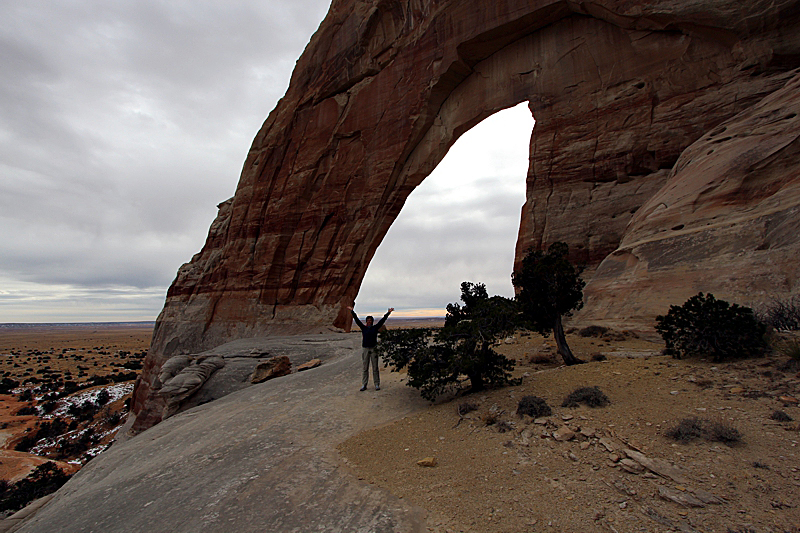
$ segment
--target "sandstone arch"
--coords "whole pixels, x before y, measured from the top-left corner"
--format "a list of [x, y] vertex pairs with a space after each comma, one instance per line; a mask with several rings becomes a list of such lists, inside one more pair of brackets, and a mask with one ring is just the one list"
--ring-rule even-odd
[[354, 299], [371, 257], [411, 191], [427, 176], [458, 136], [489, 114], [527, 100], [536, 120], [517, 251], [565, 239], [593, 269], [619, 247], [634, 213], [665, 185], [680, 154], [706, 133], [784, 86], [800, 63], [799, 2], [688, 2], [652, 0], [648, 2], [520, 0], [485, 2], [478, 0], [334, 0], [328, 15], [299, 60], [287, 92], [261, 128], [250, 148], [234, 198], [222, 204], [202, 251], [179, 270], [159, 319], [134, 402], [140, 427], [154, 422], [150, 385], [158, 367], [168, 355], [201, 350], [237, 337], [349, 325], [345, 307]]

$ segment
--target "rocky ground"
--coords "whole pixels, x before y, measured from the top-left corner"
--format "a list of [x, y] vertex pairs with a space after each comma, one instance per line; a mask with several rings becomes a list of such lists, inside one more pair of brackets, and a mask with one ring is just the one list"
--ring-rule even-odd
[[[499, 349], [517, 361], [516, 375], [523, 378], [522, 385], [442, 400], [423, 412], [359, 434], [338, 446], [344, 461], [366, 482], [379, 485], [427, 510], [430, 530], [441, 532], [459, 531], [482, 532], [571, 531], [800, 532], [800, 465], [798, 445], [800, 438], [800, 373], [781, 369], [787, 358], [777, 356], [731, 363], [715, 363], [705, 360], [678, 360], [660, 355], [661, 343], [611, 332], [604, 337], [568, 336], [571, 347], [583, 359], [607, 359], [569, 368], [556, 364], [553, 342], [538, 336], [516, 337]], [[727, 442], [699, 438], [683, 443], [665, 435], [688, 417], [717, 424], [710, 437], [724, 438]], [[566, 396], [581, 386], [597, 386], [612, 402], [606, 407], [560, 407]], [[549, 417], [516, 416], [519, 400], [528, 394], [543, 398], [553, 411]], [[457, 407], [469, 403], [477, 409], [461, 417]], [[420, 466], [418, 461], [434, 458], [435, 466]], [[774, 420], [779, 411], [792, 420]]]

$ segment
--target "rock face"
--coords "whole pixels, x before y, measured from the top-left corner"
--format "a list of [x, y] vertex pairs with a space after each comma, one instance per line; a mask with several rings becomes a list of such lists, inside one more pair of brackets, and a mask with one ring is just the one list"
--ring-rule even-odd
[[[762, 149], [760, 162], [744, 162], [737, 156], [742, 144], [761, 141], [735, 138], [722, 131], [712, 139], [704, 137], [786, 87], [800, 63], [800, 0], [724, 2], [717, 0], [334, 0], [327, 16], [299, 59], [288, 92], [264, 123], [247, 156], [235, 196], [221, 205], [203, 249], [178, 271], [158, 321], [133, 406], [140, 429], [158, 420], [149, 408], [154, 380], [166, 358], [181, 353], [196, 353], [235, 338], [350, 326], [347, 307], [354, 301], [371, 258], [408, 196], [432, 170], [462, 133], [498, 110], [527, 101], [536, 121], [516, 258], [530, 247], [543, 247], [559, 239], [570, 243], [576, 258], [589, 264], [589, 274], [608, 257], [590, 286], [589, 308], [599, 313], [637, 313], [642, 316], [664, 311], [650, 305], [628, 301], [612, 305], [615, 290], [620, 300], [644, 285], [679, 278], [687, 264], [703, 263], [717, 249], [701, 239], [728, 239], [733, 221], [753, 206], [774, 212], [748, 227], [767, 233], [760, 251], [740, 265], [768, 259], [761, 267], [766, 278], [779, 282], [772, 294], [798, 291], [794, 271], [780, 273], [795, 237], [784, 232], [797, 212], [768, 206], [791, 199], [793, 117], [770, 125], [772, 149]], [[657, 194], [669, 199], [704, 169], [702, 160], [712, 154], [723, 178], [722, 168], [737, 167], [747, 185], [709, 195], [703, 186], [694, 187], [696, 210], [688, 202], [658, 211]], [[657, 263], [663, 231], [681, 231], [693, 252], [672, 263]], [[710, 276], [697, 276], [697, 284], [715, 291], [721, 282]], [[724, 282], [749, 290], [750, 280], [731, 274]], [[694, 214], [685, 230], [672, 230], [682, 213]], [[711, 233], [700, 231], [700, 222], [716, 215]], [[716, 143], [714, 154], [704, 153], [697, 143]], [[742, 246], [750, 246], [754, 237], [735, 235]], [[679, 241], [668, 241], [673, 248], [686, 246]], [[755, 169], [759, 177], [745, 179]]]
[[800, 209], [800, 75], [795, 75], [784, 87], [710, 131], [684, 151], [671, 172], [667, 183], [636, 212], [618, 248], [602, 262], [587, 290], [586, 314], [618, 320], [646, 315], [652, 308], [667, 310], [670, 304], [681, 303], [695, 292], [713, 290], [716, 296], [738, 302], [752, 303], [796, 292], [798, 287], [797, 262], [800, 252], [799, 228]]

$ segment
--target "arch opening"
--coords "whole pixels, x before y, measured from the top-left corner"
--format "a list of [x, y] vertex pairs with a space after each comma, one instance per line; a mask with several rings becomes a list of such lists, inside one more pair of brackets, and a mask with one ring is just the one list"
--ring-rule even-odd
[[357, 299], [358, 310], [365, 313], [381, 314], [389, 307], [396, 307], [395, 317], [444, 316], [446, 304], [458, 300], [460, 282], [468, 281], [485, 283], [490, 294], [513, 296], [510, 274], [513, 269], [515, 248], [525, 196], [531, 138], [534, 120], [526, 101], [513, 107], [499, 111], [482, 120], [459, 137], [436, 167], [409, 196], [401, 212], [382, 241], [368, 268]]

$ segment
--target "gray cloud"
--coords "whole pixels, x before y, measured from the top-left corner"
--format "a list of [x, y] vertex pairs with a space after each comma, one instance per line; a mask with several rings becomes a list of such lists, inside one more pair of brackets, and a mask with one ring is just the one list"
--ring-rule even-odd
[[[155, 318], [163, 303], [163, 296], [178, 267], [201, 248], [219, 202], [232, 195], [252, 137], [287, 87], [293, 65], [328, 9], [327, 0], [195, 2], [189, 4], [153, 0], [48, 2], [0, 2], [0, 139], [0, 322], [32, 321], [122, 320]], [[475, 271], [492, 288], [488, 279], [507, 277], [524, 189], [524, 166], [510, 170], [508, 153], [500, 146], [492, 163], [472, 161], [468, 168], [453, 171], [476, 178], [479, 184], [465, 186], [460, 179], [444, 180], [426, 192], [427, 181], [412, 196], [371, 268], [358, 303], [383, 306], [385, 299], [415, 294], [409, 290], [386, 293], [384, 279], [406, 280], [414, 286], [435, 283], [419, 293], [438, 294], [441, 275]], [[497, 255], [500, 275], [478, 267]], [[428, 297], [404, 299], [404, 307], [426, 307]], [[483, 251], [474, 257], [466, 251], [480, 242]], [[458, 282], [446, 291], [458, 296]]]

